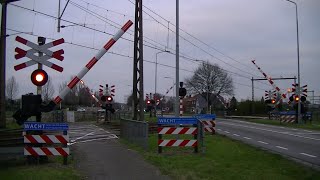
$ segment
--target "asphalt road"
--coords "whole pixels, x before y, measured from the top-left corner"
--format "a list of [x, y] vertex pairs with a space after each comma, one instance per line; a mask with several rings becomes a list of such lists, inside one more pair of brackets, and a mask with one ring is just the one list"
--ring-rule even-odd
[[102, 128], [92, 124], [80, 123], [70, 124], [69, 135], [70, 133], [70, 139], [71, 153], [73, 153], [77, 169], [85, 176], [85, 179], [106, 180], [118, 180], [135, 179], [148, 180], [150, 179], [155, 180], [170, 179], [169, 177], [161, 175], [160, 171], [154, 166], [144, 161], [144, 159], [136, 152], [127, 148], [118, 141], [119, 139], [115, 132], [111, 130]]
[[217, 118], [216, 123], [216, 132], [227, 136], [231, 138], [239, 140], [252, 145], [278, 153], [307, 164], [316, 166], [318, 169], [320, 166], [320, 131], [307, 130], [290, 128], [278, 126], [267, 125], [235, 120]]

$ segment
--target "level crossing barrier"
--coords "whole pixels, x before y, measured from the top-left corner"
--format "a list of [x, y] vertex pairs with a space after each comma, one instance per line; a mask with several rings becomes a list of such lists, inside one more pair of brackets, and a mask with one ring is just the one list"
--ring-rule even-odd
[[289, 111], [287, 112], [279, 112], [280, 122], [281, 123], [294, 123], [298, 122], [296, 120], [296, 112], [294, 111]]
[[[69, 128], [67, 123], [52, 123], [30, 122], [24, 122], [24, 129], [23, 134], [25, 146], [24, 149], [24, 156], [32, 156], [36, 157], [43, 156], [63, 156], [64, 158], [63, 164], [67, 165], [67, 159], [70, 152], [68, 145], [69, 140], [68, 130]], [[43, 134], [43, 131], [60, 132], [59, 134]], [[60, 134], [62, 130], [63, 134]]]
[[203, 125], [203, 128], [204, 132], [208, 132], [212, 134], [212, 135], [215, 134], [216, 130], [215, 131], [216, 122], [215, 124], [216, 115], [214, 114], [196, 114], [198, 115], [194, 115], [193, 117], [198, 119]]
[[[158, 153], [162, 153], [162, 147], [194, 147], [194, 152], [198, 154], [198, 144], [199, 140], [198, 137], [199, 131], [198, 124], [199, 124], [197, 119], [192, 117], [193, 118], [181, 117], [158, 117]], [[163, 139], [163, 135], [179, 135], [177, 134], [192, 135], [193, 135], [193, 139]], [[180, 126], [185, 126], [183, 127], [178, 127]]]

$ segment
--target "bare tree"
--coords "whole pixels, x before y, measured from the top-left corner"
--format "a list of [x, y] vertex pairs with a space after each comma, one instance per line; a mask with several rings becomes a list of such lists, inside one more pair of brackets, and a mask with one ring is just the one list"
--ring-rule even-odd
[[230, 96], [233, 95], [234, 86], [233, 85], [232, 79], [225, 70], [221, 69], [217, 64], [211, 64], [208, 62], [204, 63], [202, 63], [195, 71], [193, 76], [185, 81], [186, 83], [186, 89], [187, 87], [189, 93], [192, 94], [200, 94], [203, 98], [207, 100], [208, 106], [211, 105], [210, 100], [213, 101], [219, 96], [222, 95], [226, 95]]
[[[79, 103], [79, 92], [80, 88], [78, 87], [80, 87], [79, 82], [77, 85], [73, 87], [69, 93], [65, 96], [63, 101], [61, 102], [65, 105], [78, 105]], [[66, 87], [69, 82], [65, 81], [66, 82], [62, 82], [59, 86], [59, 92], [60, 92]], [[69, 79], [71, 80], [74, 78], [72, 77]]]
[[14, 76], [11, 76], [7, 81], [6, 92], [8, 99], [12, 100], [15, 99], [19, 91], [18, 92], [18, 87], [19, 87]]
[[52, 79], [53, 78], [49, 77], [47, 82], [42, 88], [42, 94], [44, 102], [47, 102], [52, 99], [52, 97], [55, 92], [55, 91], [54, 87], [52, 83]]

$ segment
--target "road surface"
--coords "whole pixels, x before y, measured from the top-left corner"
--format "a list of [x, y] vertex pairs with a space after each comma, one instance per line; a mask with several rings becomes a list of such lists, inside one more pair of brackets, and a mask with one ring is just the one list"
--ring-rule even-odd
[[249, 144], [281, 154], [307, 164], [320, 168], [320, 131], [307, 130], [301, 129], [290, 128], [278, 126], [260, 124], [236, 120], [217, 118], [216, 123], [216, 132], [227, 136], [231, 138], [239, 140]]
[[85, 179], [106, 180], [118, 180], [135, 179], [148, 180], [150, 179], [155, 180], [170, 179], [169, 177], [161, 175], [160, 171], [154, 166], [144, 161], [144, 159], [136, 152], [130, 149], [118, 142], [119, 138], [113, 130], [104, 129], [93, 124], [83, 123], [70, 124], [70, 130], [69, 128], [70, 137], [71, 153], [73, 153], [77, 168], [85, 177]]

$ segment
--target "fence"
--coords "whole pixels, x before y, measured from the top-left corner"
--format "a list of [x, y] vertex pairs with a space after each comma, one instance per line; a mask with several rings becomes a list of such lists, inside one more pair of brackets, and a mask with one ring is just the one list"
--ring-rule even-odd
[[148, 146], [148, 123], [146, 122], [138, 121], [134, 120], [130, 120], [121, 118], [120, 121], [120, 137], [125, 139], [130, 142], [138, 145], [142, 147], [146, 150], [147, 150]]
[[0, 159], [5, 158], [13, 157], [18, 156], [23, 156], [23, 146], [24, 148], [22, 133], [22, 129], [1, 129], [0, 132]]

